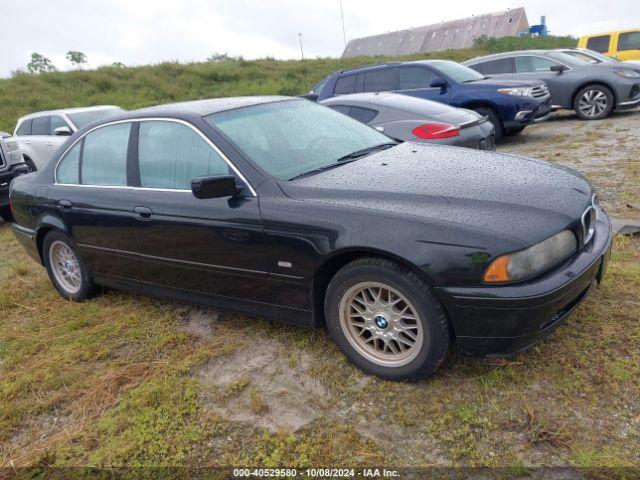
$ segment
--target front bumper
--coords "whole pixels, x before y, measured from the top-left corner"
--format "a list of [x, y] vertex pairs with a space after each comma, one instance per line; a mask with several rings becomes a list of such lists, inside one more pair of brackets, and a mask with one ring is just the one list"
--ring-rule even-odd
[[516, 112], [513, 120], [504, 122], [505, 128], [514, 128], [524, 126], [543, 121], [549, 118], [551, 111], [551, 97], [547, 96], [545, 99], [535, 106], [531, 106], [526, 109], [520, 110]]
[[436, 289], [452, 321], [459, 348], [463, 353], [471, 355], [505, 355], [514, 354], [527, 349], [551, 333], [587, 295], [594, 284], [601, 282], [607, 268], [612, 240], [611, 223], [605, 212], [599, 208], [596, 232], [592, 240], [581, 252], [537, 279], [513, 285], [484, 287], [445, 287]]
[[640, 106], [640, 82], [636, 81], [634, 83], [618, 87], [616, 94], [616, 98], [619, 100], [616, 106], [616, 110], [622, 110], [634, 108]]
[[7, 170], [0, 172], [0, 207], [8, 206], [9, 202], [9, 189], [11, 181], [16, 177], [31, 172], [31, 169], [27, 165], [22, 163], [11, 167]]

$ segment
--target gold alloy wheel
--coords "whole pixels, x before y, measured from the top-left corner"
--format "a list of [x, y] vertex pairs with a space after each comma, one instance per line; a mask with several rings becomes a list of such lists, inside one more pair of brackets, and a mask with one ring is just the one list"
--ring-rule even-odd
[[423, 328], [415, 309], [406, 297], [390, 286], [379, 282], [361, 282], [348, 289], [342, 298], [339, 307], [339, 315], [341, 328], [351, 346], [368, 360], [380, 366], [393, 367], [403, 366], [414, 360], [421, 350], [424, 340]]

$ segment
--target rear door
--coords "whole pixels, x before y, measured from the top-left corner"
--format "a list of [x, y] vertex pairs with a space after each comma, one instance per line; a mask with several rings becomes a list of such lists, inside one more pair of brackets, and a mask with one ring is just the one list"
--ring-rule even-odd
[[51, 156], [53, 152], [50, 143], [51, 142], [50, 135], [50, 116], [46, 115], [33, 118], [31, 131], [31, 135], [29, 139], [32, 156], [32, 159], [38, 169], [40, 169]]
[[469, 66], [469, 67], [490, 78], [501, 78], [512, 79], [515, 73], [515, 61], [513, 57], [508, 57], [506, 58], [501, 58], [492, 60]]
[[398, 82], [397, 93], [427, 99], [449, 104], [450, 98], [451, 88], [438, 88], [431, 87], [431, 83], [437, 78], [442, 78], [439, 74], [433, 70], [425, 66], [407, 66], [398, 67]]
[[125, 277], [127, 269], [135, 268], [136, 235], [138, 224], [133, 211], [135, 196], [128, 183], [127, 159], [130, 155], [129, 143], [132, 127], [132, 122], [123, 122], [103, 126], [92, 131], [68, 150], [57, 166], [55, 184], [48, 189], [47, 204], [67, 225], [81, 255], [93, 273], [115, 277]]
[[[265, 244], [257, 198], [248, 185], [243, 183], [226, 158], [202, 133], [186, 122], [168, 119], [140, 121], [137, 147], [135, 153], [140, 186], [132, 191], [135, 197], [130, 207], [137, 218], [133, 234], [136, 240], [136, 266], [127, 271], [127, 276], [146, 283], [174, 289], [227, 298], [268, 302]], [[235, 175], [243, 188], [243, 194], [230, 198], [198, 199], [192, 194], [190, 186], [193, 178], [213, 175]]]

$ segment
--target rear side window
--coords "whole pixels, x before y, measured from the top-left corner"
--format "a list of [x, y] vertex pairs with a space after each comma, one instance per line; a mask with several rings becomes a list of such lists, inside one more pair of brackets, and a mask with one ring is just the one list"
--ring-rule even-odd
[[431, 88], [431, 83], [436, 77], [436, 75], [428, 69], [419, 67], [405, 67], [399, 69], [399, 89], [401, 90], [427, 88]]
[[141, 187], [191, 190], [191, 180], [197, 177], [212, 175], [230, 175], [229, 166], [219, 154], [196, 132], [191, 128], [180, 123], [163, 121], [140, 122], [138, 153]]
[[396, 76], [397, 68], [389, 68], [370, 72], [366, 72], [364, 75], [364, 92], [376, 92], [396, 90]]
[[347, 94], [354, 93], [355, 91], [357, 75], [350, 75], [343, 77], [339, 78], [336, 82], [334, 92], [336, 94]]
[[503, 58], [494, 60], [471, 66], [471, 68], [483, 74], [487, 75], [510, 74], [515, 72], [514, 63], [514, 58]]
[[373, 120], [378, 114], [376, 110], [360, 107], [352, 106], [348, 114], [351, 117], [363, 123], [367, 123]]
[[610, 35], [604, 35], [602, 36], [597, 36], [589, 38], [587, 42], [586, 48], [592, 50], [602, 53], [606, 53], [609, 49], [610, 39]]
[[516, 59], [516, 69], [518, 73], [528, 73], [543, 72], [550, 71], [551, 67], [559, 63], [552, 61], [545, 58], [533, 56], [517, 56]]
[[81, 183], [87, 185], [124, 186], [127, 184], [126, 167], [127, 150], [131, 123], [122, 123], [100, 128], [88, 134], [84, 139], [81, 169]]
[[50, 125], [50, 116], [44, 116], [42, 117], [38, 117], [33, 119], [32, 128], [32, 135], [49, 135], [50, 129], [49, 125]]
[[619, 33], [618, 46], [617, 50], [620, 51], [636, 50], [640, 50], [640, 32], [633, 32]]
[[16, 133], [16, 135], [20, 136], [24, 136], [31, 135], [32, 125], [32, 119], [28, 119], [23, 122], [18, 129]]
[[349, 115], [350, 106], [340, 105], [331, 105], [330, 108], [341, 113], [345, 115]]
[[83, 141], [80, 141], [70, 150], [64, 156], [58, 166], [56, 174], [56, 182], [62, 184], [79, 184], [80, 182], [79, 176], [80, 172], [80, 157]]

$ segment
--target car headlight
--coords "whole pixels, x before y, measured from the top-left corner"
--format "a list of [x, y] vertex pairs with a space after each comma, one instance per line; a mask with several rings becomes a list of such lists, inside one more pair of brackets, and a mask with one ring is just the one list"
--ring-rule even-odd
[[483, 279], [485, 283], [505, 283], [525, 279], [543, 271], [567, 257], [577, 250], [577, 238], [571, 230], [565, 230], [525, 250], [501, 256], [493, 260], [485, 272]]
[[514, 87], [512, 88], [502, 88], [497, 90], [498, 93], [517, 96], [523, 96], [527, 97], [532, 95], [532, 87]]
[[7, 152], [7, 160], [9, 165], [13, 165], [23, 163], [24, 159], [19, 147], [18, 143], [14, 141], [5, 141], [5, 149]]
[[640, 72], [633, 70], [621, 69], [617, 69], [613, 71], [619, 76], [625, 78], [640, 78]]

